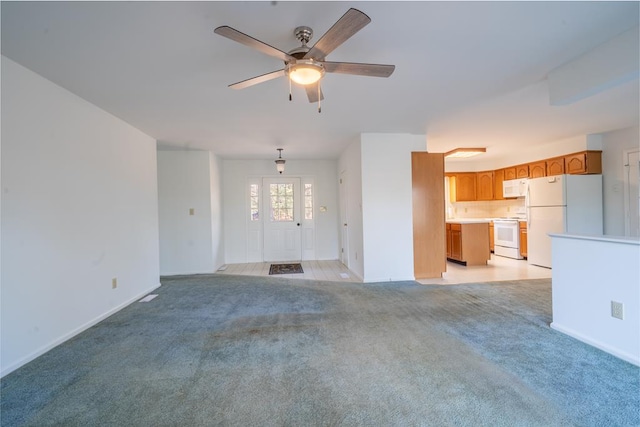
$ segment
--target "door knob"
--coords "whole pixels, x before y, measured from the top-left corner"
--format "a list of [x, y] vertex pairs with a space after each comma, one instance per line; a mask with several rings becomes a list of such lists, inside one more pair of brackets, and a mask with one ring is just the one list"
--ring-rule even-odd
[[302, 224], [298, 223], [297, 222], [297, 226], [300, 226]]

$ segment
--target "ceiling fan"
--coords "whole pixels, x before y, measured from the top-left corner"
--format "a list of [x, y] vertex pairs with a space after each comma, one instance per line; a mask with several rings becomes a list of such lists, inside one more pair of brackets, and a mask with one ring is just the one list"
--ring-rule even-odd
[[[320, 112], [320, 100], [324, 98], [320, 86], [320, 81], [325, 73], [336, 73], [378, 77], [389, 77], [395, 69], [395, 65], [371, 64], [344, 62], [330, 62], [325, 60], [326, 56], [372, 21], [367, 15], [357, 9], [351, 8], [311, 47], [306, 46], [313, 35], [312, 29], [305, 26], [295, 28], [294, 35], [303, 45], [286, 52], [282, 51], [235, 29], [228, 26], [221, 26], [215, 29], [215, 33], [284, 61], [284, 68], [229, 85], [232, 89], [242, 89], [283, 76], [288, 76], [290, 80], [305, 87], [309, 102], [318, 102], [318, 111]], [[290, 90], [289, 99], [292, 99]]]

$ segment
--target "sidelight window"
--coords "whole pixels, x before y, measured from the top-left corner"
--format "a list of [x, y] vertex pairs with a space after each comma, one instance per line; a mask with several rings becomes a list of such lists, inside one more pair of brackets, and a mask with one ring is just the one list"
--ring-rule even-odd
[[308, 183], [304, 184], [304, 218], [307, 220], [313, 220], [313, 185]]
[[259, 184], [250, 184], [250, 221], [260, 221], [259, 206]]

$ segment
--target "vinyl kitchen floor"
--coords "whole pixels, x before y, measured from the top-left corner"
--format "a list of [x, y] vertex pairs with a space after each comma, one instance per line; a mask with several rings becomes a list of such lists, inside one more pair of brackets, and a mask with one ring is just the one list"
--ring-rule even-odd
[[464, 266], [451, 262], [447, 262], [447, 269], [442, 278], [417, 280], [422, 284], [437, 284], [441, 285], [495, 281], [516, 280], [548, 278], [552, 277], [552, 270], [547, 268], [536, 266], [528, 263], [527, 260], [517, 260], [492, 254], [491, 259], [486, 266]]
[[[531, 265], [525, 260], [518, 260], [492, 255], [491, 259], [486, 266], [463, 266], [447, 261], [447, 269], [442, 278], [417, 280], [422, 284], [435, 284], [442, 285], [494, 281], [551, 278], [551, 269]], [[311, 279], [316, 280], [350, 282], [361, 282], [358, 278], [339, 261], [302, 261], [304, 274], [294, 274], [278, 275], [282, 278]], [[248, 263], [246, 264], [228, 264], [218, 271], [219, 274], [226, 274], [268, 276], [270, 263]]]

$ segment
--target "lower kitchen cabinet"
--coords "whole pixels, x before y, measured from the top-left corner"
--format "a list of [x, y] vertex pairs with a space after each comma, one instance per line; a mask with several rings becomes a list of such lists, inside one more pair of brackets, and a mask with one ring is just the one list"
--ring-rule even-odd
[[495, 245], [494, 240], [494, 226], [492, 221], [490, 224], [489, 222], [489, 234], [490, 252], [492, 252], [493, 254]]
[[451, 224], [450, 239], [450, 258], [460, 261], [463, 261], [462, 256], [462, 243], [461, 224]]
[[469, 223], [462, 223], [452, 222], [447, 224], [447, 258], [452, 261], [465, 265], [486, 265], [491, 256], [490, 252], [489, 231], [489, 222], [477, 223], [478, 222]]
[[451, 233], [451, 228], [452, 224], [447, 222], [446, 225], [446, 257], [447, 259], [451, 259], [452, 250]]
[[519, 227], [520, 249], [520, 254], [523, 258], [527, 258], [527, 222], [525, 221], [519, 221]]

